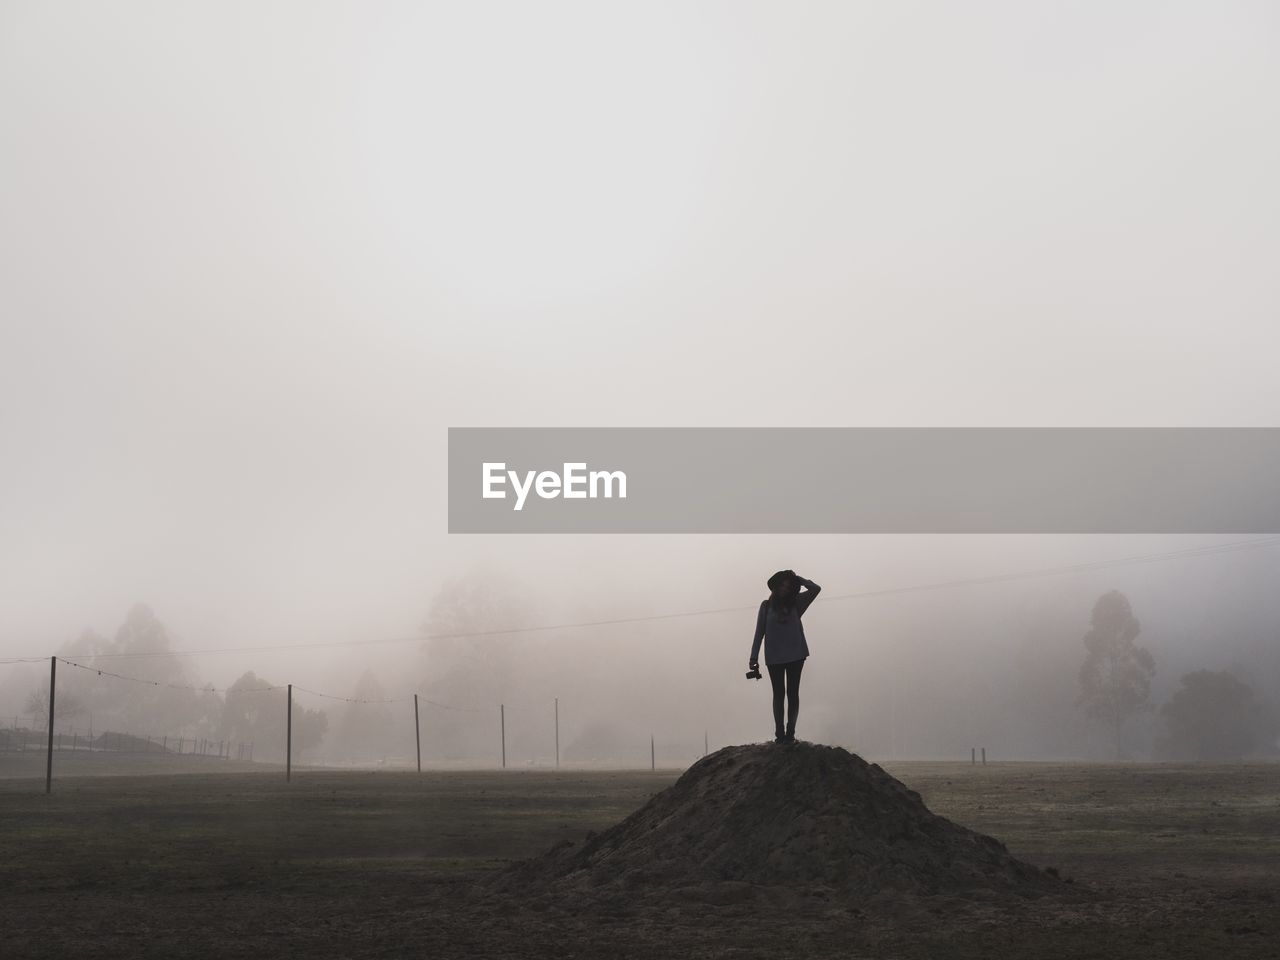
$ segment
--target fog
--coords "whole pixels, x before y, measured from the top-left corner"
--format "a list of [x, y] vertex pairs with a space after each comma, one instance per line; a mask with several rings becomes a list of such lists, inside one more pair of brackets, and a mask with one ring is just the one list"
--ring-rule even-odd
[[[112, 659], [108, 669], [142, 679], [228, 688], [246, 673], [343, 697], [434, 699], [423, 715], [424, 757], [496, 764], [501, 703], [511, 763], [553, 763], [555, 697], [566, 760], [647, 763], [650, 734], [672, 762], [770, 733], [766, 687], [743, 679], [755, 613], [770, 573], [789, 566], [825, 588], [808, 615], [803, 733], [877, 757], [965, 756], [975, 744], [1000, 757], [1109, 757], [1113, 744], [1075, 704], [1091, 608], [1110, 589], [1126, 594], [1156, 663], [1150, 710], [1128, 724], [1126, 754], [1158, 756], [1160, 710], [1190, 670], [1228, 671], [1280, 702], [1278, 546], [857, 599], [848, 595], [1172, 552], [1244, 537], [449, 536], [446, 531], [446, 429], [451, 426], [1280, 426], [1275, 267], [1280, 239], [1277, 13], [1271, 4], [647, 4], [624, 12], [591, 4], [6, 4], [0, 5], [0, 609], [0, 658], [69, 657], [87, 629], [109, 644], [140, 602], [163, 627], [167, 648], [193, 656]], [[328, 729], [305, 756], [334, 761], [408, 756], [413, 728], [404, 704], [354, 706], [298, 694], [300, 707], [326, 711]], [[48, 665], [0, 662], [0, 725], [18, 725]], [[98, 723], [144, 724], [128, 680], [97, 699]], [[217, 735], [217, 721], [157, 714], [150, 734]], [[635, 622], [466, 637], [439, 636], [618, 620]]]

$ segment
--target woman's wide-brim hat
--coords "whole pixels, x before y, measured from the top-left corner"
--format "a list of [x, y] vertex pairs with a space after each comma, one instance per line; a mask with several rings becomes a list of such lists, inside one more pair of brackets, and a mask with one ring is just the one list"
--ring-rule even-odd
[[768, 579], [767, 584], [768, 589], [772, 592], [776, 590], [785, 579], [797, 580], [795, 571], [789, 570], [782, 570], [777, 572]]

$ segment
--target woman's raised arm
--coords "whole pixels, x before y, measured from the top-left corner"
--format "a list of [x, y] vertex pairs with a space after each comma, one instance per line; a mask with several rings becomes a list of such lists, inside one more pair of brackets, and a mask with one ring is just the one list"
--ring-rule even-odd
[[801, 578], [797, 578], [799, 585], [804, 588], [804, 592], [800, 593], [796, 600], [797, 613], [802, 616], [812, 602], [821, 590], [821, 587], [813, 581]]

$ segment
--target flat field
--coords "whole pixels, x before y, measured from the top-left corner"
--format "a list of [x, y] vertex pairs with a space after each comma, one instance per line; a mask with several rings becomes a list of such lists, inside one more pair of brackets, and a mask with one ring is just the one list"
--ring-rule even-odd
[[591, 909], [538, 897], [500, 900], [482, 894], [476, 884], [511, 861], [613, 825], [673, 781], [680, 772], [338, 772], [302, 769], [286, 784], [281, 771], [195, 758], [184, 764], [148, 763], [148, 773], [105, 776], [100, 756], [59, 754], [53, 796], [43, 795], [42, 756], [0, 756], [0, 957], [33, 957], [423, 957], [638, 958], [921, 957], [1275, 957], [1280, 955], [1280, 765], [885, 764], [937, 813], [1003, 840], [1015, 855], [1072, 879], [1071, 897], [1009, 902], [925, 898], [896, 905], [816, 901], [812, 909], [779, 910], [749, 898], [721, 904], [673, 902], [658, 915], [619, 903]]

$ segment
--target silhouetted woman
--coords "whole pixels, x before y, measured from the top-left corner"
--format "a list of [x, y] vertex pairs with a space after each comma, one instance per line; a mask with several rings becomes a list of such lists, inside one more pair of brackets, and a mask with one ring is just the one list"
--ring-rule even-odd
[[[799, 687], [802, 669], [809, 652], [801, 620], [802, 616], [821, 589], [816, 583], [797, 576], [791, 569], [776, 572], [766, 583], [771, 594], [760, 606], [748, 667], [755, 672], [759, 667], [758, 652], [763, 638], [765, 651], [765, 661], [772, 685], [776, 743], [791, 743], [795, 741], [795, 730], [799, 707]], [[782, 727], [784, 693], [787, 701], [786, 728]]]

